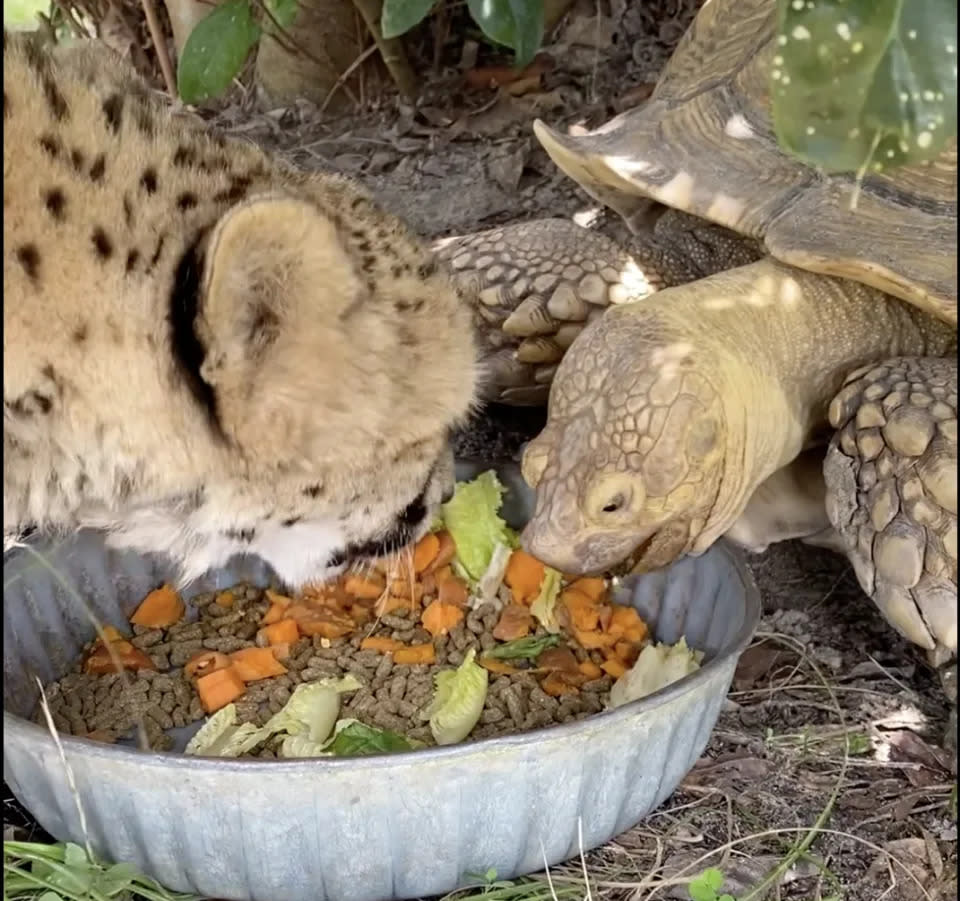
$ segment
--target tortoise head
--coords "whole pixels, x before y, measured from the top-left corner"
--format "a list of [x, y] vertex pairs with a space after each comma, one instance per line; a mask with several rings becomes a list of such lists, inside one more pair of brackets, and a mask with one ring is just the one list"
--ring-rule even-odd
[[689, 552], [701, 552], [723, 531], [718, 522], [729, 519], [731, 485], [724, 485], [727, 421], [715, 368], [704, 354], [662, 325], [657, 316], [636, 316], [639, 304], [613, 309], [582, 333], [559, 367], [551, 392], [547, 427], [526, 449], [523, 461], [523, 477], [537, 492], [535, 511], [521, 538], [528, 552], [564, 572], [600, 572], [625, 563], [643, 569], [658, 568]]

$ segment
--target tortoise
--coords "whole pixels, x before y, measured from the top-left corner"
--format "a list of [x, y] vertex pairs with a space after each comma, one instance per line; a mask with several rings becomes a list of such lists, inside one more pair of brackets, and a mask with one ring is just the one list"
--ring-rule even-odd
[[825, 174], [780, 150], [769, 111], [770, 66], [777, 35], [776, 0], [711, 0], [701, 8], [647, 101], [591, 132], [570, 136], [535, 122], [535, 134], [555, 164], [601, 204], [620, 214], [632, 234], [626, 247], [564, 219], [539, 220], [440, 241], [436, 248], [474, 304], [488, 359], [492, 399], [511, 404], [542, 404], [549, 392], [546, 426], [523, 453], [523, 476], [536, 490], [535, 511], [522, 537], [527, 550], [564, 572], [596, 572], [622, 564], [641, 571], [664, 566], [684, 554], [700, 554], [723, 534], [754, 552], [787, 537], [831, 547], [848, 555], [860, 584], [894, 628], [928, 653], [945, 678], [955, 717], [957, 628], [957, 176], [955, 143], [931, 163], [867, 174], [859, 185], [851, 175]]

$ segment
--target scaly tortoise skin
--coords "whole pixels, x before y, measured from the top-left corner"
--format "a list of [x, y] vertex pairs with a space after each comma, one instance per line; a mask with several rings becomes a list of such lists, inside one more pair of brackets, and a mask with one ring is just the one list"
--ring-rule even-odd
[[527, 549], [564, 571], [598, 571], [626, 561], [639, 570], [665, 565], [685, 553], [701, 553], [723, 534], [755, 551], [791, 536], [846, 552], [861, 584], [893, 626], [943, 666], [954, 703], [957, 638], [957, 386], [956, 145], [930, 164], [868, 174], [853, 209], [854, 177], [823, 174], [780, 151], [769, 115], [769, 66], [776, 47], [776, 0], [710, 0], [684, 37], [648, 101], [586, 136], [563, 136], [536, 122], [535, 133], [554, 161], [593, 197], [621, 215], [634, 234], [627, 248], [563, 219], [530, 222], [437, 243], [464, 292], [476, 299], [476, 323], [489, 352], [487, 397], [516, 405], [549, 402], [547, 426], [524, 452], [524, 475], [537, 491], [536, 511], [523, 536]]

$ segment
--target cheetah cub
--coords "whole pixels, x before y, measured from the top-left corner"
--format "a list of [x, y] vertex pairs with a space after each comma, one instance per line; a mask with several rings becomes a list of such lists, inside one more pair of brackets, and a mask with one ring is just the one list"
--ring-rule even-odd
[[241, 552], [262, 556], [291, 587], [332, 576], [349, 563], [404, 546], [420, 537], [454, 482], [448, 432], [467, 417], [475, 397], [477, 370], [470, 312], [419, 240], [356, 185], [338, 177], [299, 174], [246, 143], [225, 139], [195, 124], [155, 98], [119, 58], [95, 42], [45, 51], [25, 37], [4, 33], [4, 538], [29, 529], [106, 528], [112, 545], [172, 555], [180, 562], [184, 583]]

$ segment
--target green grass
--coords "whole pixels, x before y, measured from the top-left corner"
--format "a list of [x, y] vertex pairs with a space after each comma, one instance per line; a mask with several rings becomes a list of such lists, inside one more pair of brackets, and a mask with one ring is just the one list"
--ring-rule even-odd
[[49, 6], [49, 0], [3, 0], [4, 27], [14, 29], [34, 29], [37, 25], [37, 13], [46, 13]]

